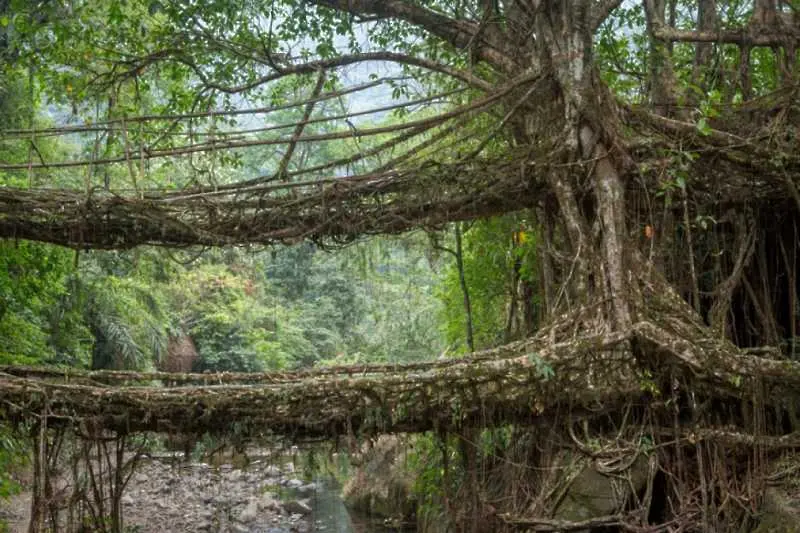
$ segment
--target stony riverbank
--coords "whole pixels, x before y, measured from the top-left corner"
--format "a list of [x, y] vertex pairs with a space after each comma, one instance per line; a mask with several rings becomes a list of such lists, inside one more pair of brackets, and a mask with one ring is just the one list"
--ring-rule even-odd
[[[129, 482], [122, 500], [125, 527], [128, 532], [149, 533], [180, 532], [239, 533], [305, 533], [313, 529], [310, 520], [313, 509], [311, 498], [316, 488], [314, 484], [307, 484], [296, 477], [290, 464], [279, 466], [256, 461], [241, 469], [228, 464], [215, 467], [201, 463], [175, 465], [157, 460], [146, 460], [140, 464]], [[13, 499], [5, 509], [4, 514], [13, 532], [26, 530], [30, 495], [23, 493]]]

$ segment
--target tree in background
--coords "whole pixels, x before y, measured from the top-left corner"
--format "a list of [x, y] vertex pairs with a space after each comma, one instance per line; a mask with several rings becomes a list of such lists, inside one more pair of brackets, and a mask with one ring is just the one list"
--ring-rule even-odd
[[[435, 248], [447, 252], [455, 261], [446, 271], [440, 294], [445, 304], [443, 318], [447, 341], [452, 346], [470, 347], [465, 323], [472, 324], [475, 348], [481, 349], [493, 347], [530, 335], [538, 322], [541, 304], [536, 295], [538, 284], [538, 266], [536, 262], [536, 234], [525, 228], [528, 224], [523, 216], [507, 216], [473, 223], [463, 233], [462, 260], [458, 261], [457, 241], [451, 246], [435, 244]], [[464, 294], [466, 288], [471, 316], [468, 320]], [[460, 263], [463, 270], [463, 280], [459, 267]]]

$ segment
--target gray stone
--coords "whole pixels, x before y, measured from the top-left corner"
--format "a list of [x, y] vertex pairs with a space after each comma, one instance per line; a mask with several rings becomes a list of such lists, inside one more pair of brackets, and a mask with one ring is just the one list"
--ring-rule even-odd
[[239, 515], [239, 520], [244, 523], [249, 523], [253, 522], [258, 518], [259, 512], [259, 499], [252, 498]]
[[247, 526], [243, 524], [237, 523], [235, 523], [231, 525], [231, 529], [230, 529], [232, 533], [250, 533], [250, 528]]
[[[568, 490], [556, 509], [554, 515], [555, 519], [580, 522], [601, 516], [613, 514], [621, 510], [632, 495], [644, 488], [651, 473], [647, 457], [640, 455], [634, 459], [627, 471], [614, 475], [607, 475], [596, 470], [592, 464], [585, 464], [581, 467], [579, 462], [575, 464], [581, 469], [573, 479]], [[571, 456], [567, 454], [563, 458], [563, 464], [568, 464]], [[585, 533], [589, 530], [581, 530], [577, 533]]]
[[312, 511], [309, 500], [290, 500], [283, 503], [283, 507], [288, 513], [293, 515], [297, 514], [302, 515], [309, 515]]
[[288, 488], [293, 489], [298, 489], [304, 485], [303, 481], [300, 480], [295, 478], [296, 479], [289, 479], [285, 481], [284, 481], [283, 485]]
[[265, 510], [272, 511], [280, 511], [280, 503], [277, 499], [276, 495], [270, 492], [266, 492], [262, 494], [258, 501], [258, 506], [260, 510], [265, 511]]
[[759, 526], [753, 533], [796, 533], [800, 532], [800, 503], [794, 498], [786, 492], [784, 487], [768, 487], [764, 493]]
[[304, 521], [300, 521], [292, 525], [291, 531], [298, 533], [308, 533], [311, 528], [310, 524]]
[[133, 497], [128, 494], [124, 494], [121, 498], [120, 502], [124, 505], [133, 505], [135, 502], [133, 498]]
[[299, 487], [297, 487], [297, 490], [301, 493], [305, 495], [311, 494], [317, 490], [317, 485], [314, 483], [309, 483], [303, 485]]
[[238, 470], [233, 470], [225, 474], [223, 477], [226, 481], [239, 482], [245, 475], [243, 471], [236, 469]]

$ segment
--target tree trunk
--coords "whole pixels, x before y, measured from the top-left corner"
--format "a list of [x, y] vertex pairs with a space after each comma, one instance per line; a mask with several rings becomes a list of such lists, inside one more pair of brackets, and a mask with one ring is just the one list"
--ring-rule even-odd
[[475, 349], [471, 301], [470, 299], [469, 290], [466, 279], [463, 257], [462, 232], [460, 223], [455, 223], [455, 255], [460, 287], [462, 292], [465, 317], [466, 344], [469, 351], [474, 353]]

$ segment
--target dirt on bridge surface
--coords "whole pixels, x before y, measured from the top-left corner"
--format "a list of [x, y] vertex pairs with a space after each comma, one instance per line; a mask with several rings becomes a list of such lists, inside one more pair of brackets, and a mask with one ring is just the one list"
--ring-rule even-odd
[[[313, 512], [311, 497], [316, 487], [295, 477], [290, 464], [283, 467], [256, 462], [242, 470], [226, 463], [216, 468], [202, 463], [173, 465], [157, 461], [148, 461], [141, 464], [131, 479], [122, 498], [125, 531], [144, 533], [185, 532], [254, 533], [304, 533], [311, 530], [310, 518]], [[0, 518], [7, 521], [10, 533], [26, 533], [30, 516], [30, 492], [23, 492], [0, 505]], [[278, 494], [292, 493], [293, 497], [279, 499]]]

